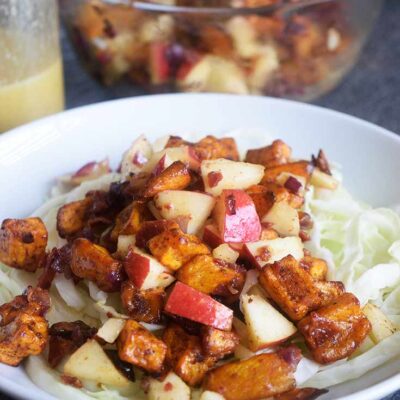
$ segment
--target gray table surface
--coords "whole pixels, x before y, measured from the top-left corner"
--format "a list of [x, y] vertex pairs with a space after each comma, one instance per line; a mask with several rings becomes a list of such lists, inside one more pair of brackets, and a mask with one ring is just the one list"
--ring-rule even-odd
[[[351, 114], [379, 125], [400, 134], [400, 0], [387, 0], [383, 12], [357, 65], [337, 89], [314, 103], [318, 105]], [[78, 61], [64, 34], [62, 42], [64, 59], [67, 109], [89, 104], [108, 100], [116, 98], [113, 93], [88, 77]], [[384, 400], [400, 400], [400, 390], [388, 398]], [[9, 397], [0, 394], [0, 400], [13, 400]]]

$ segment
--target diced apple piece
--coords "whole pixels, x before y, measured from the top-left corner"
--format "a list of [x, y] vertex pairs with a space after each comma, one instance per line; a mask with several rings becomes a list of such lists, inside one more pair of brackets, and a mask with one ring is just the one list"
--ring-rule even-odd
[[[212, 248], [215, 248], [224, 243], [224, 242], [216, 226], [212, 224], [207, 224], [204, 229], [202, 238], [205, 243]], [[244, 243], [227, 243], [232, 249], [239, 253], [240, 256], [246, 256], [246, 253], [244, 251]]]
[[300, 224], [298, 212], [295, 208], [291, 207], [286, 201], [276, 201], [272, 207], [262, 219], [262, 222], [270, 225], [272, 229], [276, 231], [282, 236], [298, 236], [300, 232]]
[[225, 159], [216, 159], [212, 160], [204, 160], [201, 164], [201, 172], [206, 192], [207, 192], [215, 196], [220, 195], [224, 189], [246, 189], [259, 183], [263, 177], [264, 173], [264, 167], [260, 165], [242, 162], [233, 161]]
[[204, 391], [201, 395], [199, 400], [224, 400], [225, 398], [220, 394], [216, 392], [208, 391]]
[[242, 70], [233, 62], [213, 55], [208, 55], [199, 58], [197, 62], [190, 65], [189, 68], [185, 66], [184, 71], [178, 71], [178, 83], [182, 90], [187, 91], [193, 91], [200, 92], [204, 91], [243, 94], [247, 94], [248, 90]]
[[332, 190], [336, 190], [339, 184], [338, 180], [336, 179], [332, 176], [325, 173], [321, 171], [317, 168], [315, 168], [312, 173], [311, 176], [310, 183], [314, 186], [320, 188]]
[[119, 235], [118, 237], [117, 248], [117, 252], [118, 257], [123, 258], [127, 256], [130, 247], [134, 247], [135, 246], [136, 236], [134, 235]]
[[138, 173], [149, 160], [152, 156], [153, 151], [151, 145], [143, 134], [136, 139], [128, 150], [124, 153], [123, 158], [121, 164], [121, 173], [122, 177], [126, 179], [131, 174]]
[[264, 45], [260, 50], [260, 54], [256, 58], [251, 72], [248, 78], [249, 85], [255, 93], [256, 92], [260, 93], [264, 90], [267, 83], [279, 66], [279, 60], [277, 52], [274, 46], [270, 45]]
[[161, 264], [154, 258], [135, 247], [129, 251], [124, 263], [125, 270], [129, 278], [135, 285], [139, 289], [144, 290], [152, 288], [169, 286], [175, 279], [162, 264]]
[[145, 172], [151, 173], [155, 172], [159, 174], [160, 173], [175, 161], [180, 161], [187, 165], [191, 169], [197, 171], [200, 169], [200, 161], [197, 156], [193, 148], [185, 145], [186, 146], [174, 147], [169, 147], [162, 150], [154, 154], [148, 163], [143, 170]]
[[235, 331], [239, 338], [240, 344], [248, 349], [249, 345], [249, 337], [248, 333], [247, 326], [246, 324], [236, 317], [234, 317], [232, 322], [234, 331]]
[[227, 24], [226, 27], [233, 40], [235, 48], [240, 57], [245, 58], [251, 58], [259, 54], [261, 45], [257, 41], [257, 33], [247, 18], [240, 16], [236, 16], [238, 17], [231, 18]]
[[147, 396], [148, 400], [191, 400], [191, 390], [181, 378], [171, 371], [162, 381], [152, 378], [149, 379], [149, 390]]
[[249, 346], [250, 350], [255, 351], [281, 343], [293, 335], [297, 331], [295, 326], [270, 304], [265, 299], [258, 295], [245, 295], [242, 299], [242, 306], [249, 336]]
[[177, 315], [221, 330], [230, 330], [232, 325], [233, 311], [227, 307], [213, 299], [213, 298], [187, 285], [177, 281], [169, 296], [165, 306], [165, 311], [171, 314]]
[[119, 372], [96, 340], [93, 339], [88, 341], [74, 352], [67, 361], [64, 367], [64, 375], [75, 377], [82, 380], [87, 380], [95, 382], [99, 384], [109, 385], [122, 388], [129, 386], [130, 381]]
[[150, 76], [152, 84], [162, 84], [168, 82], [171, 74], [170, 67], [167, 57], [168, 44], [161, 42], [154, 42], [154, 41], [150, 44], [149, 53], [150, 59], [149, 63], [150, 67]]
[[227, 243], [219, 245], [217, 248], [214, 249], [212, 253], [213, 257], [224, 261], [230, 263], [236, 263], [237, 260], [239, 256], [239, 252], [236, 251], [232, 249]]
[[351, 359], [359, 356], [369, 350], [377, 344], [372, 340], [373, 339], [369, 336], [368, 335], [360, 345], [349, 358]]
[[280, 238], [269, 240], [263, 240], [245, 244], [245, 249], [252, 264], [256, 267], [262, 269], [266, 264], [271, 264], [284, 258], [289, 255], [291, 255], [297, 260], [301, 260], [304, 256], [303, 244], [300, 238], [296, 237], [288, 237], [284, 238]]
[[371, 323], [372, 329], [369, 335], [375, 343], [378, 343], [396, 332], [396, 328], [393, 324], [381, 310], [376, 306], [368, 302], [363, 308], [363, 312]]
[[122, 330], [125, 324], [126, 320], [118, 318], [109, 318], [102, 326], [98, 331], [97, 333], [97, 337], [101, 338], [103, 340], [108, 343], [114, 343]]
[[241, 243], [251, 242], [259, 240], [262, 228], [260, 222], [255, 206], [250, 196], [242, 190], [223, 190], [217, 201], [213, 215], [222, 238], [224, 242]]
[[[296, 194], [303, 196], [304, 196], [307, 183], [305, 178], [302, 176], [294, 174], [292, 174], [288, 172], [283, 172], [276, 177], [276, 182], [280, 185], [285, 187], [285, 184], [288, 185], [288, 179], [293, 178], [301, 184], [301, 186], [298, 190]], [[286, 188], [290, 191], [292, 190], [288, 188]]]
[[172, 220], [179, 222], [182, 218], [187, 218], [188, 224], [187, 222], [186, 233], [193, 234], [197, 234], [203, 226], [213, 209], [215, 204], [215, 200], [212, 196], [203, 193], [180, 190], [167, 190], [157, 194], [154, 198], [154, 203], [160, 215], [163, 219]]

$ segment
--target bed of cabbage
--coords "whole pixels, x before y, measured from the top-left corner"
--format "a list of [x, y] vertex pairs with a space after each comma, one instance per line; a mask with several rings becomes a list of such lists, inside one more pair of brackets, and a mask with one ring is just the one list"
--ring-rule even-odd
[[[339, 280], [345, 283], [347, 291], [353, 292], [363, 304], [369, 301], [379, 306], [396, 325], [400, 325], [400, 216], [394, 210], [386, 208], [374, 209], [353, 199], [349, 193], [341, 186], [336, 191], [318, 190], [311, 187], [306, 196], [306, 211], [311, 214], [314, 221], [311, 239], [306, 246], [315, 256], [327, 259], [330, 269], [330, 279]], [[100, 326], [110, 313], [122, 318], [118, 295], [107, 295], [92, 284], [81, 283], [76, 286], [59, 274], [56, 278], [51, 290], [52, 307], [48, 315], [49, 322], [82, 320], [93, 326]], [[391, 359], [400, 357], [400, 332], [398, 332], [358, 356], [323, 367], [304, 358], [299, 365], [296, 377], [299, 385], [323, 388], [356, 378]], [[25, 364], [26, 371], [35, 384], [60, 398], [71, 399], [139, 399], [144, 398], [138, 383], [133, 383], [127, 392], [121, 393], [111, 388], [101, 387], [78, 389], [62, 384], [58, 372], [50, 369], [42, 357], [31, 357]], [[34, 215], [42, 218], [49, 230], [49, 248], [63, 246], [64, 240], [58, 237], [56, 229], [56, 214], [59, 207], [66, 203], [83, 198], [89, 190], [100, 189], [107, 190], [110, 183], [119, 179], [119, 175], [114, 173], [92, 181], [85, 182], [71, 191], [64, 193], [58, 189], [54, 190], [51, 197]], [[28, 284], [35, 284], [37, 276], [19, 271], [0, 265], [0, 303], [8, 302], [16, 295], [20, 294]], [[156, 330], [158, 326], [146, 326], [150, 329]]]

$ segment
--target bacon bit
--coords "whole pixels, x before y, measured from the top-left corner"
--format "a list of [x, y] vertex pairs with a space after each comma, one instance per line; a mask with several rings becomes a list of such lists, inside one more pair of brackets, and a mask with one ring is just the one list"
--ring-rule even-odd
[[164, 391], [168, 392], [169, 391], [173, 390], [173, 384], [170, 382], [168, 382], [164, 384]]
[[221, 172], [211, 171], [213, 172], [208, 173], [207, 177], [209, 186], [211, 188], [216, 187], [218, 184], [223, 178], [223, 176]]
[[116, 34], [115, 28], [114, 27], [111, 23], [106, 17], [104, 20], [104, 26], [103, 30], [106, 36], [112, 39], [115, 38]]
[[308, 213], [304, 212], [299, 212], [300, 224], [301, 229], [305, 230], [310, 229], [313, 227], [313, 222], [311, 217]]
[[78, 378], [62, 374], [61, 377], [60, 377], [63, 383], [74, 387], [77, 388], [83, 388], [83, 384], [82, 383]]
[[137, 166], [139, 167], [146, 163], [148, 160], [145, 156], [144, 154], [139, 151], [137, 152], [136, 152], [132, 160], [132, 163]]
[[259, 262], [264, 262], [268, 261], [271, 257], [271, 254], [268, 247], [266, 246], [264, 246], [259, 249], [256, 256], [255, 255], [255, 260]]
[[299, 234], [299, 236], [303, 243], [304, 242], [309, 241], [311, 239], [309, 234], [304, 231], [301, 230]]
[[284, 186], [287, 189], [291, 192], [295, 194], [297, 194], [302, 186], [302, 185], [297, 179], [292, 176], [289, 176], [287, 180], [285, 181]]
[[319, 152], [317, 157], [316, 158], [313, 154], [312, 157], [312, 164], [323, 172], [329, 175], [332, 175], [330, 168], [329, 163], [323, 150], [321, 149]]
[[111, 318], [115, 316], [111, 313], [111, 312], [107, 312], [106, 314], [108, 318]]
[[228, 215], [235, 215], [236, 213], [236, 204], [235, 197], [232, 195], [228, 195], [226, 198], [226, 207]]

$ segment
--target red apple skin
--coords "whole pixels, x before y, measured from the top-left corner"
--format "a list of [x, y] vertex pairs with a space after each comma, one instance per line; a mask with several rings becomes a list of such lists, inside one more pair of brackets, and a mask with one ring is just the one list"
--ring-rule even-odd
[[[225, 243], [221, 237], [216, 226], [210, 224], [205, 226], [203, 234], [203, 241], [213, 249], [220, 245]], [[243, 243], [227, 243], [231, 248], [239, 253], [239, 258], [243, 259], [247, 258], [247, 252], [244, 251], [245, 247]]]
[[215, 218], [221, 235], [224, 242], [241, 243], [256, 241], [260, 238], [262, 227], [254, 204], [250, 196], [244, 190], [223, 190], [217, 202], [215, 209]]
[[233, 311], [209, 296], [187, 285], [177, 281], [169, 296], [165, 306], [165, 311], [171, 314], [173, 314], [222, 330], [231, 330], [233, 318]]
[[152, 84], [161, 84], [166, 83], [169, 79], [171, 73], [168, 61], [166, 57], [168, 46], [166, 43], [160, 42], [153, 42], [150, 46], [150, 61]]
[[147, 258], [133, 251], [129, 251], [127, 255], [124, 263], [124, 267], [129, 279], [133, 282], [136, 287], [140, 289], [143, 285], [147, 276], [148, 276], [150, 269], [150, 260]]

